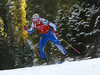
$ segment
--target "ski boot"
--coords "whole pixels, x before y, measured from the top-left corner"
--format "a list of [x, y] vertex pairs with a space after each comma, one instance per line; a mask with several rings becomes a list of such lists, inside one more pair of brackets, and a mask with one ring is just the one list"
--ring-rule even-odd
[[46, 58], [43, 59], [44, 63], [41, 65], [48, 65], [47, 60]]

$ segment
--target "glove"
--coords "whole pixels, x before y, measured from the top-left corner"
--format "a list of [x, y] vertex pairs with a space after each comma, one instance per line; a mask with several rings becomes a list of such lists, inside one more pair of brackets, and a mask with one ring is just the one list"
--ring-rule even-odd
[[24, 26], [24, 29], [27, 30], [27, 28], [28, 27]]
[[55, 32], [57, 31], [53, 30], [53, 34], [55, 34]]

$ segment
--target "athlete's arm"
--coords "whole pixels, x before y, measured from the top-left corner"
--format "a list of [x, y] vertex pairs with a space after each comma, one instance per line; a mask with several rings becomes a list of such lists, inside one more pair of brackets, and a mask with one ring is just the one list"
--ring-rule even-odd
[[49, 26], [53, 27], [54, 30], [57, 31], [57, 29], [56, 25], [51, 22], [49, 22]]
[[34, 26], [32, 22], [31, 27], [30, 29], [27, 29], [27, 31], [29, 34], [33, 34], [31, 33], [33, 32], [35, 27]]

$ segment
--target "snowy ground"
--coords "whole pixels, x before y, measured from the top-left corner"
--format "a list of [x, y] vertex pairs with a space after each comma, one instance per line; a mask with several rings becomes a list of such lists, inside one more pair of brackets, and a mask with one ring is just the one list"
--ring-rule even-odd
[[98, 59], [93, 59], [81, 61], [69, 62], [67, 62], [67, 61], [61, 64], [50, 65], [46, 66], [36, 66], [24, 68], [10, 70], [6, 70], [0, 71], [0, 75], [100, 75], [100, 58], [96, 58]]

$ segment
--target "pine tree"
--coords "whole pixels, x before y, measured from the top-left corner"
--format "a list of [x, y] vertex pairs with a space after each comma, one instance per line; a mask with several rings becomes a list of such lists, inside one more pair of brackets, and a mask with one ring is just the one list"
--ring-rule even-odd
[[[27, 42], [28, 37], [27, 36], [27, 32], [23, 29], [24, 25], [28, 24], [27, 23], [26, 16], [26, 11], [25, 9], [27, 5], [26, 6], [25, 0], [18, 0], [14, 1], [9, 1], [8, 5], [9, 7], [10, 12], [8, 14], [8, 19], [11, 20], [7, 23], [9, 24], [8, 29], [8, 37], [9, 39], [7, 40], [11, 41], [9, 43], [13, 57], [14, 61], [15, 59], [15, 64], [14, 66], [15, 68], [20, 67], [31, 66], [33, 65], [32, 61], [33, 63], [33, 54]], [[13, 8], [10, 8], [11, 7]]]
[[2, 19], [5, 25], [4, 26], [5, 30], [4, 28], [4, 31], [7, 31], [7, 25], [6, 27], [7, 22], [6, 15], [8, 11], [7, 10], [6, 5], [8, 1], [9, 0], [0, 0], [0, 16]]
[[[74, 3], [75, 5], [76, 0], [73, 1], [69, 0], [62, 0], [64, 1], [60, 0], [59, 0], [58, 4], [57, 4], [59, 8], [58, 13], [56, 17], [55, 23], [57, 26], [57, 32], [60, 36], [61, 37], [67, 41], [69, 42], [69, 38], [70, 40], [69, 35], [68, 33], [70, 32], [69, 29], [70, 25], [69, 22], [68, 24], [69, 20], [71, 13], [70, 14], [71, 7]], [[62, 42], [61, 38], [57, 38], [60, 40], [61, 44], [66, 50], [69, 54], [69, 51], [71, 51], [67, 49], [69, 48], [68, 44], [66, 44], [63, 40]], [[60, 54], [62, 53], [58, 52], [58, 55], [56, 51], [56, 56], [57, 54], [60, 58], [60, 56], [62, 57], [64, 56]], [[55, 50], [57, 51], [56, 48]], [[54, 48], [55, 48], [55, 47], [54, 46]]]
[[[99, 13], [100, 12], [96, 11], [100, 9], [95, 7], [97, 6], [93, 5], [90, 5], [88, 2], [88, 4], [85, 2], [84, 1], [81, 5], [81, 6], [80, 8], [80, 4], [75, 4], [72, 8], [71, 12], [72, 14], [69, 20], [70, 27], [69, 30], [70, 30], [69, 34], [71, 39], [70, 38], [70, 43], [73, 43], [71, 44], [77, 48], [75, 49], [78, 49], [81, 53], [82, 54], [85, 56], [86, 53], [87, 55], [87, 51], [86, 48], [91, 48], [89, 47], [91, 42], [92, 44], [94, 40], [97, 36], [98, 38], [98, 34], [99, 30], [95, 28], [95, 21], [97, 17], [99, 14]], [[95, 53], [95, 50], [94, 51]]]
[[1, 54], [0, 61], [0, 68], [1, 70], [5, 69], [9, 69], [13, 68], [14, 62], [13, 58], [12, 60], [12, 55], [10, 51], [10, 50], [7, 39], [7, 35], [4, 31], [4, 24], [1, 18], [0, 19], [0, 56]]

